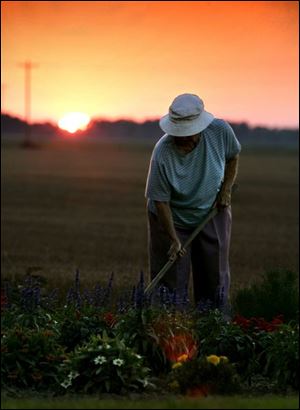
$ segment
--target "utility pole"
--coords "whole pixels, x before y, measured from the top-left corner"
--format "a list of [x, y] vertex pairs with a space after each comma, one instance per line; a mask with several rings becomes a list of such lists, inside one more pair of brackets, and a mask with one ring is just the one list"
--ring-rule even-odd
[[1, 114], [4, 114], [4, 106], [5, 96], [5, 92], [7, 88], [7, 85], [4, 83], [2, 83], [1, 86]]
[[26, 123], [25, 130], [25, 137], [23, 146], [28, 147], [32, 146], [31, 137], [31, 124], [30, 126], [31, 120], [31, 69], [34, 68], [38, 67], [38, 65], [33, 63], [30, 61], [25, 61], [24, 63], [20, 63], [19, 66], [20, 67], [24, 68], [25, 72], [25, 99], [24, 103], [25, 111], [25, 120], [27, 124]]

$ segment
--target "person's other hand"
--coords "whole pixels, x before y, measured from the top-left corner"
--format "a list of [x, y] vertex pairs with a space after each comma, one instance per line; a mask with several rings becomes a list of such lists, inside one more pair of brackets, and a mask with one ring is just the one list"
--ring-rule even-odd
[[222, 188], [219, 193], [216, 200], [215, 205], [216, 207], [221, 208], [222, 208], [230, 206], [231, 202], [231, 189], [229, 188]]
[[183, 248], [179, 239], [177, 238], [172, 241], [170, 248], [168, 252], [169, 259], [172, 261], [175, 260], [177, 255], [181, 257], [186, 254], [186, 252], [185, 248]]

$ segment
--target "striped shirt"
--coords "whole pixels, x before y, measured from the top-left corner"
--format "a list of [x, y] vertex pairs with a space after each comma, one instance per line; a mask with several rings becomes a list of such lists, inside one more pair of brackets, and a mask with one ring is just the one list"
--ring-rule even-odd
[[169, 202], [175, 226], [184, 227], [194, 227], [198, 225], [211, 207], [221, 186], [224, 176], [226, 161], [240, 153], [241, 146], [231, 127], [226, 121], [219, 119], [214, 119], [206, 129], [202, 131], [199, 143], [192, 151], [186, 154], [179, 152], [175, 145], [172, 137], [166, 134], [160, 138], [153, 150], [150, 163], [146, 185], [145, 196], [148, 200], [147, 205], [150, 212], [157, 213], [154, 201]]

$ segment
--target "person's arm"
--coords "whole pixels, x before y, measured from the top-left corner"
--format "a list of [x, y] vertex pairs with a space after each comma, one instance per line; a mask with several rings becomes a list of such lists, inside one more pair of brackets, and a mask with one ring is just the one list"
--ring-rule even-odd
[[216, 204], [216, 206], [221, 207], [225, 207], [230, 205], [231, 203], [231, 193], [232, 187], [236, 179], [238, 171], [239, 155], [236, 155], [236, 156], [228, 160], [227, 161], [225, 167], [224, 179], [219, 193], [217, 197]]
[[154, 201], [157, 209], [159, 219], [170, 239], [171, 245], [169, 250], [168, 255], [171, 260], [175, 259], [177, 254], [179, 254], [179, 256], [183, 256], [186, 252], [186, 251], [182, 246], [175, 229], [172, 215], [170, 207], [168, 202]]

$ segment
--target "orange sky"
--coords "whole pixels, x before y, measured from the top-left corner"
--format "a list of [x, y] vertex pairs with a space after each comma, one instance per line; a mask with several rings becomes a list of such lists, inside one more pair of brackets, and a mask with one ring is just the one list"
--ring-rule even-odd
[[166, 113], [171, 102], [176, 95], [185, 92], [195, 93], [203, 98], [206, 109], [216, 116], [232, 121], [246, 121], [251, 125], [298, 127], [299, 99], [298, 1], [223, 1], [177, 1], [120, 1], [1, 1], [1, 31], [2, 111], [24, 117], [24, 70], [17, 65], [28, 59], [40, 65], [32, 71], [32, 121], [58, 121], [66, 112], [79, 111], [94, 117], [143, 119], [160, 117]]

